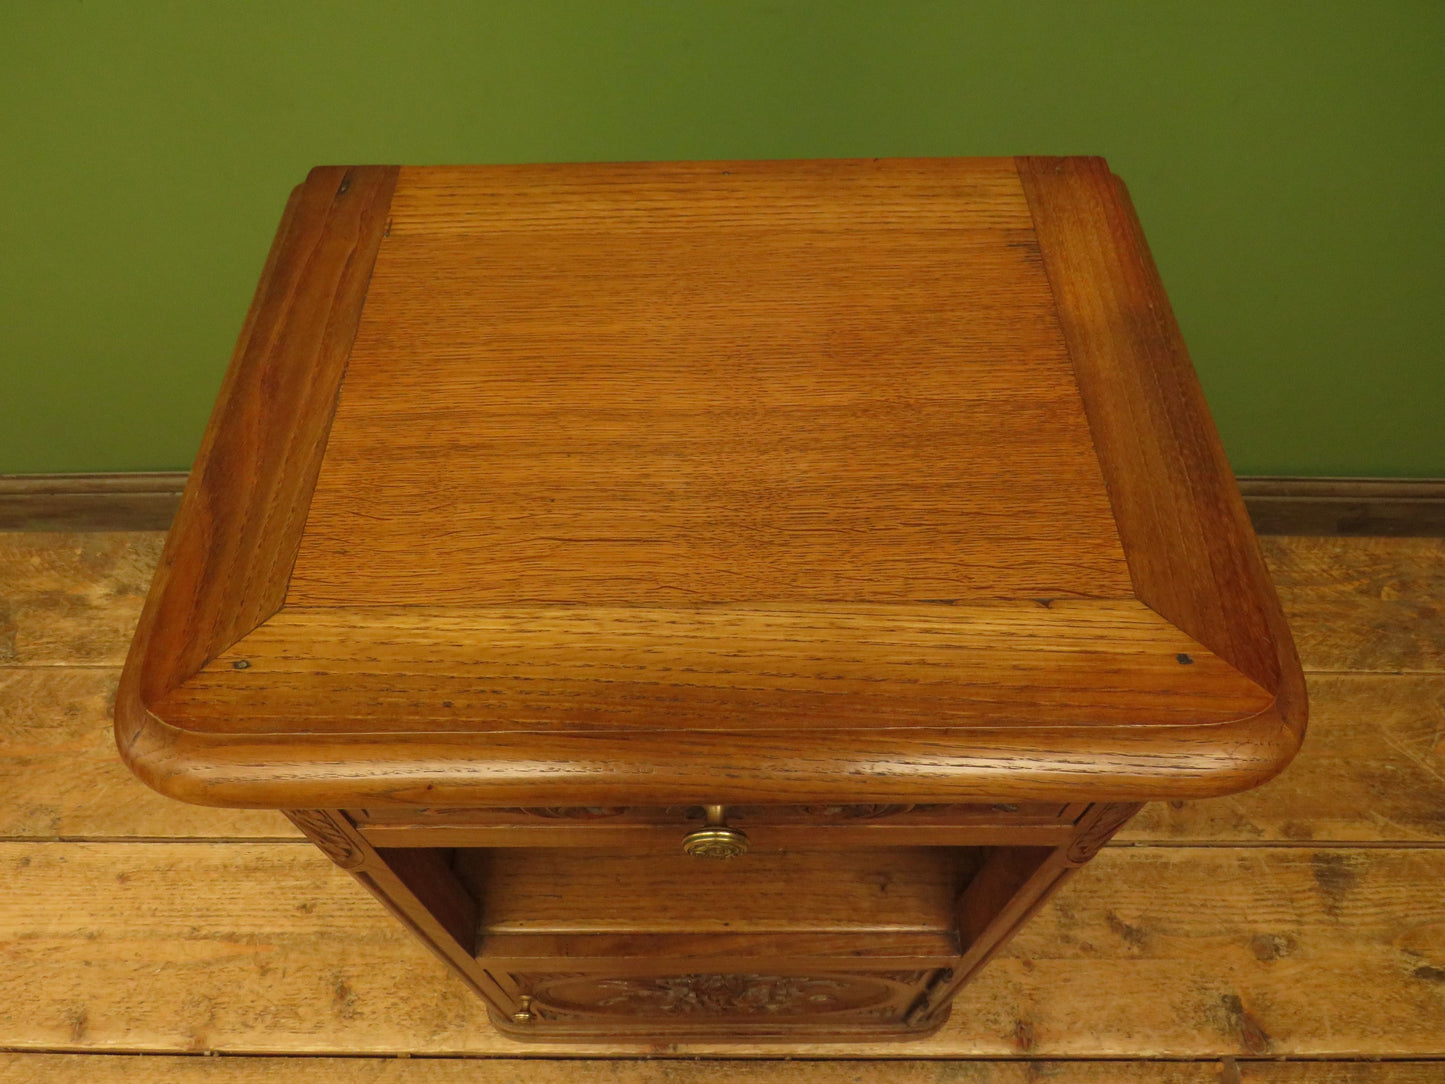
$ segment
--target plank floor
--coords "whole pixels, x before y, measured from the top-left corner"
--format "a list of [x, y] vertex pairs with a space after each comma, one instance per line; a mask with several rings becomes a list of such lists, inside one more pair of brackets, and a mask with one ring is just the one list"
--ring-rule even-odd
[[161, 534], [0, 534], [0, 949], [0, 1082], [268, 1081], [436, 1084], [524, 1080], [547, 1084], [709, 1084], [718, 1080], [930, 1084], [1165, 1081], [1277, 1084], [1416, 1084], [1445, 1082], [1445, 543], [1437, 539], [1264, 538], [1265, 548], [1310, 677], [1311, 731], [1297, 762], [1271, 785], [1234, 798], [1151, 806], [1033, 922], [960, 998], [948, 1026], [920, 1044], [824, 1044], [788, 1050], [739, 1046], [517, 1045], [493, 1033], [474, 997], [275, 813], [186, 807], [149, 792], [122, 768], [111, 746], [108, 716], [121, 661], [162, 541]]

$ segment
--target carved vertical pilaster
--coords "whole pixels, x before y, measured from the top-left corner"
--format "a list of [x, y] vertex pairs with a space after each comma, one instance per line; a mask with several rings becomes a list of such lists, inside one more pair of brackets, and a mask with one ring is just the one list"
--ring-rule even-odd
[[288, 819], [329, 858], [339, 867], [351, 873], [374, 863], [377, 858], [375, 852], [345, 815], [338, 811], [314, 809], [310, 810], [282, 810]]
[[515, 1007], [511, 998], [473, 956], [476, 919], [476, 902], [450, 869], [446, 851], [427, 848], [404, 848], [389, 852], [377, 850], [361, 833], [346, 814], [339, 810], [312, 809], [282, 811], [300, 831], [340, 868], [348, 872], [405, 925], [434, 954], [473, 988], [495, 1010], [509, 1015]]
[[1072, 866], [1081, 866], [1090, 861], [1118, 830], [1142, 808], [1142, 803], [1099, 803], [1090, 806], [1084, 815], [1076, 824], [1076, 834], [1064, 853], [1065, 861]]

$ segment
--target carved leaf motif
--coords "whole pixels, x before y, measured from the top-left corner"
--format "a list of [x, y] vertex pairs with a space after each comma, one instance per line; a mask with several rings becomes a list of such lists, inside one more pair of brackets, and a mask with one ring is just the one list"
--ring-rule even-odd
[[813, 1014], [839, 1012], [866, 1012], [882, 1008], [892, 1013], [901, 1012], [899, 987], [917, 983], [924, 973], [807, 976], [748, 974], [695, 974], [653, 977], [539, 976], [534, 982], [534, 1004], [550, 1018], [583, 1015], [662, 1017], [708, 1017]]
[[1076, 865], [1087, 863], [1124, 823], [1142, 808], [1142, 803], [1118, 803], [1105, 806], [1091, 825], [1087, 827], [1071, 843], [1067, 852], [1067, 861]]
[[897, 815], [911, 811], [916, 806], [908, 804], [845, 804], [841, 805], [809, 805], [800, 807], [809, 815], [842, 819], [878, 819]]
[[591, 820], [604, 819], [619, 816], [628, 811], [626, 807], [515, 807], [510, 811], [528, 816], [549, 819], [580, 820]]
[[320, 850], [337, 865], [344, 869], [357, 869], [365, 863], [366, 855], [334, 820], [331, 814], [324, 810], [287, 810], [286, 815]]

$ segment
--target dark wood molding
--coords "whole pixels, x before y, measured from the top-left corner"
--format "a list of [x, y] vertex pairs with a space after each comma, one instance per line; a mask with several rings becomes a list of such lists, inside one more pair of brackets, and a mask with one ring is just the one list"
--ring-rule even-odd
[[[1445, 479], [1347, 478], [1314, 478], [1275, 476], [1246, 476], [1236, 478], [1256, 532], [1271, 535], [1390, 536], [1445, 537]], [[0, 531], [140, 531], [169, 529], [187, 478], [186, 471], [0, 475]]]
[[1445, 537], [1445, 479], [1251, 477], [1241, 477], [1237, 481], [1258, 534], [1285, 535], [1397, 536]]
[[134, 531], [167, 530], [175, 515], [188, 476], [186, 471], [138, 472], [0, 475], [0, 531]]

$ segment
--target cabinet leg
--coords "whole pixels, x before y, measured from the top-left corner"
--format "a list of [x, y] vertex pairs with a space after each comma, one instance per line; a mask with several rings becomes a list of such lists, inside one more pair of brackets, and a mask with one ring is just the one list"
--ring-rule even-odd
[[1091, 804], [1076, 823], [1073, 836], [1066, 844], [1056, 847], [994, 847], [981, 868], [960, 895], [956, 909], [957, 927], [963, 952], [951, 978], [930, 994], [926, 1011], [931, 1012], [948, 1001], [1076, 871], [1089, 860], [1142, 807], [1141, 803]]
[[481, 968], [474, 956], [477, 922], [477, 902], [451, 869], [448, 860], [449, 850], [437, 848], [375, 848], [364, 839], [344, 813], [338, 810], [286, 810], [285, 815], [338, 866], [347, 871], [502, 1016], [514, 1011], [513, 999]]

